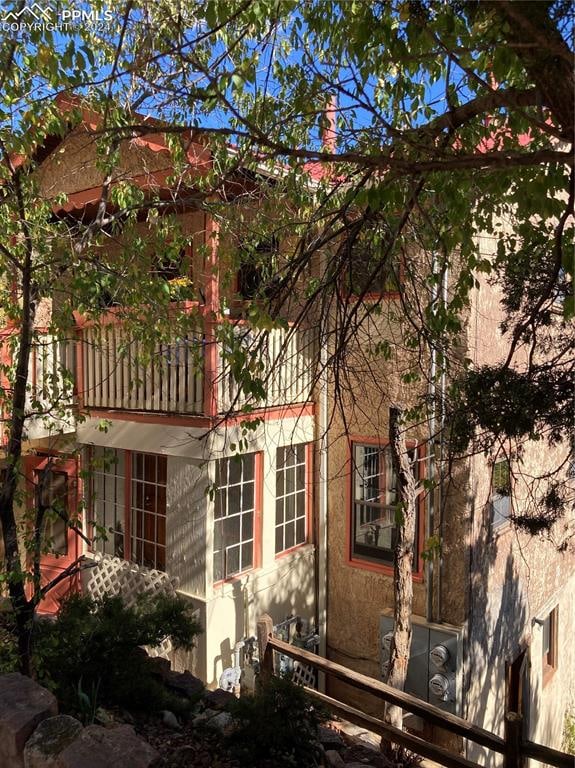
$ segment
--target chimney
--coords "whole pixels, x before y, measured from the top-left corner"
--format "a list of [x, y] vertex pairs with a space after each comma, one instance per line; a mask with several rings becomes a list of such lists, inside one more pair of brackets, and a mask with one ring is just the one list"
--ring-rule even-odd
[[321, 134], [322, 143], [326, 151], [334, 155], [337, 150], [337, 96], [332, 94], [329, 98], [328, 104], [323, 114]]

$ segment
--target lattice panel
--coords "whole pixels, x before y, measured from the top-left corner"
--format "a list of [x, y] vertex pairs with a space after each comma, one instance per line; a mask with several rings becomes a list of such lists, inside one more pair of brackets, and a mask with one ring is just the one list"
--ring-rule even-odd
[[294, 662], [292, 681], [296, 684], [306, 686], [312, 688], [316, 688], [316, 672], [314, 668], [308, 665], [301, 664], [300, 662]]
[[[98, 600], [107, 594], [113, 596], [121, 594], [125, 604], [129, 607], [134, 605], [139, 595], [149, 593], [162, 593], [172, 596], [176, 595], [177, 580], [170, 578], [166, 573], [156, 570], [143, 568], [131, 562], [115, 557], [103, 554], [97, 554], [93, 557], [98, 564], [91, 569], [85, 588], [87, 593]], [[167, 638], [160, 645], [153, 648], [147, 647], [147, 651], [150, 656], [162, 656], [167, 658], [173, 649], [171, 641]]]

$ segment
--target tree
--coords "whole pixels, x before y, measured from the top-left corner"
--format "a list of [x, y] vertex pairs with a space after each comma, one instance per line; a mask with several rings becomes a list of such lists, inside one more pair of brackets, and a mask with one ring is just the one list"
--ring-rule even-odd
[[[571, 427], [574, 360], [572, 251], [574, 102], [571, 14], [567, 2], [409, 2], [341, 3], [318, 0], [304, 3], [246, 2], [194, 6], [191, 18], [172, 12], [169, 3], [148, 15], [150, 33], [165, 34], [166, 26], [175, 42], [179, 67], [155, 68], [141, 74], [173, 106], [182, 121], [207, 119], [212, 137], [237, 142], [232, 159], [221, 149], [220, 173], [240, 162], [260, 178], [273, 173], [269, 198], [290, 200], [271, 223], [262, 216], [254, 227], [298, 242], [273, 282], [263, 287], [252, 319], [267, 323], [301, 299], [300, 321], [313, 319], [327, 326], [331, 345], [327, 363], [339, 392], [346, 382], [351, 348], [378, 311], [361, 300], [403, 265], [408, 288], [401, 293], [403, 329], [398, 346], [417, 352], [422, 346], [438, 359], [438, 378], [448, 376], [451, 386], [441, 408], [452, 426], [449, 443], [455, 455], [509, 442], [514, 452], [525, 440], [540, 439], [565, 448], [555, 471], [534, 479], [548, 481], [545, 492], [534, 495], [533, 509], [515, 521], [534, 531], [553, 523], [569, 502], [571, 490], [564, 472]], [[476, 370], [457, 353], [470, 293], [481, 276], [501, 286], [508, 354], [501, 362]], [[498, 241], [496, 259], [478, 256], [477, 237], [490, 232]], [[437, 405], [420, 384], [420, 407], [409, 412], [412, 422], [424, 417]], [[386, 360], [395, 353], [389, 344], [373, 344], [365, 358]], [[315, 259], [323, 265], [301, 292], [298, 282]], [[418, 357], [404, 374], [406, 382], [425, 379]], [[435, 290], [449, 271], [449, 293]], [[360, 299], [351, 305], [344, 301], [351, 293]], [[397, 604], [409, 599], [404, 590]]]

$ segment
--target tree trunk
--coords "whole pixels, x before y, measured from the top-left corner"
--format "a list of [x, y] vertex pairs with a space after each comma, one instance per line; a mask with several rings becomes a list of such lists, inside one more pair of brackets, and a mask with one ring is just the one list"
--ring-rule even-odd
[[[398, 480], [398, 513], [397, 540], [394, 553], [394, 626], [387, 680], [388, 684], [403, 691], [406, 679], [412, 636], [412, 622], [413, 590], [412, 577], [416, 521], [416, 478], [401, 425], [402, 408], [393, 405], [390, 409], [390, 445], [394, 470]], [[384, 721], [398, 728], [402, 728], [402, 711], [400, 707], [386, 704]], [[387, 752], [396, 750], [396, 746], [382, 740], [382, 749]]]
[[22, 444], [24, 431], [26, 399], [30, 356], [37, 299], [36, 291], [32, 283], [32, 257], [30, 245], [22, 269], [21, 283], [22, 289], [22, 309], [20, 326], [18, 330], [18, 345], [16, 355], [16, 366], [11, 405], [9, 410], [10, 428], [7, 450], [7, 466], [0, 492], [0, 521], [5, 552], [5, 567], [8, 579], [10, 601], [15, 617], [21, 673], [29, 675], [31, 671], [31, 644], [34, 603], [26, 598], [25, 581], [25, 572], [22, 565], [14, 503], [21, 471]]

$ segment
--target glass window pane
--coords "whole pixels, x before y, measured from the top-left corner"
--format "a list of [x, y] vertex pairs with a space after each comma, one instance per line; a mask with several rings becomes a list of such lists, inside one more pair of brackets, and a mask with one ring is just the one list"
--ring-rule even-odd
[[286, 523], [285, 528], [285, 548], [288, 549], [295, 545], [295, 526], [293, 522], [289, 523]]
[[281, 525], [284, 521], [284, 499], [281, 498], [276, 500], [276, 525]]
[[254, 478], [255, 458], [255, 454], [248, 454], [243, 457], [243, 480], [244, 482], [255, 479]]
[[236, 544], [236, 546], [226, 549], [226, 576], [229, 576], [239, 572], [240, 568], [240, 546]]
[[240, 516], [232, 516], [227, 518], [223, 521], [224, 541], [226, 547], [236, 544], [240, 542]]
[[241, 556], [241, 569], [242, 571], [252, 567], [253, 563], [253, 542], [250, 541], [242, 545]]
[[306, 537], [305, 534], [305, 518], [301, 518], [296, 521], [296, 544], [300, 544], [304, 542]]
[[254, 509], [254, 487], [255, 483], [253, 481], [247, 483], [243, 485], [242, 510]]
[[228, 479], [227, 483], [230, 485], [234, 484], [238, 484], [241, 482], [242, 466], [242, 459], [237, 457], [233, 457], [228, 462]]
[[241, 531], [242, 535], [241, 536], [242, 540], [253, 539], [254, 535], [253, 526], [253, 512], [248, 512], [241, 515], [242, 526]]
[[295, 498], [294, 494], [289, 496], [285, 497], [285, 517], [286, 521], [290, 521], [294, 519], [295, 515]]
[[283, 526], [277, 526], [275, 532], [275, 550], [276, 554], [280, 552], [284, 549], [283, 542], [283, 533], [284, 529]]

